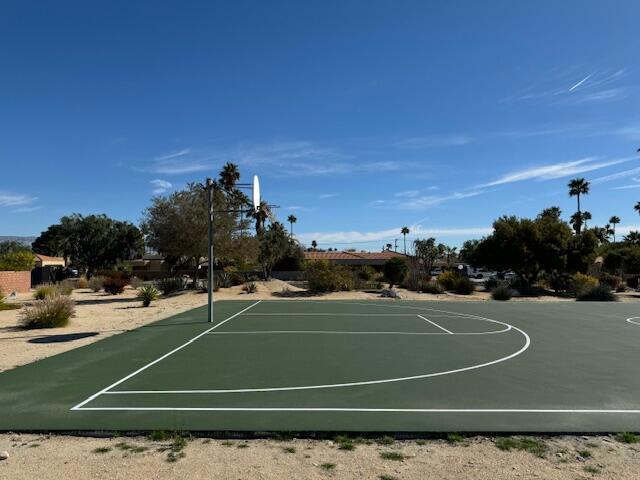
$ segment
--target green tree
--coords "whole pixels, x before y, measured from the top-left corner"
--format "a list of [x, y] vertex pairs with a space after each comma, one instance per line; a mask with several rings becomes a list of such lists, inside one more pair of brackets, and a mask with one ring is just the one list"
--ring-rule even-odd
[[383, 269], [383, 273], [385, 278], [389, 283], [389, 288], [393, 288], [393, 286], [402, 283], [406, 277], [408, 272], [408, 267], [406, 261], [402, 258], [392, 258], [384, 264]]
[[432, 271], [433, 264], [443, 253], [444, 246], [441, 244], [436, 245], [436, 240], [432, 237], [422, 240], [417, 238], [414, 242], [414, 248], [415, 254], [420, 260], [426, 274], [428, 274]]
[[21, 251], [12, 251], [0, 255], [0, 271], [29, 271], [34, 267], [35, 261], [35, 256], [32, 252], [23, 250]]
[[460, 260], [466, 263], [473, 264], [473, 259], [475, 251], [477, 247], [481, 240], [473, 239], [475, 240], [466, 240], [463, 244], [461, 249], [459, 255]]
[[291, 214], [287, 217], [287, 220], [290, 224], [290, 238], [293, 238], [293, 223], [294, 225], [297, 221], [297, 217], [295, 215]]
[[265, 279], [269, 279], [274, 266], [282, 259], [286, 256], [290, 249], [290, 240], [283, 225], [277, 221], [270, 224], [268, 228], [258, 236], [260, 243], [258, 260], [262, 266]]
[[405, 226], [406, 227], [402, 227], [401, 232], [402, 236], [403, 234], [404, 248], [404, 252], [405, 256], [407, 254], [406, 241], [406, 237], [410, 232], [409, 228]]
[[621, 221], [620, 217], [614, 215], [610, 217], [609, 222], [612, 226], [612, 232], [614, 244], [616, 241], [616, 225], [620, 223]]
[[446, 259], [447, 266], [450, 266], [452, 261], [456, 258], [456, 255], [457, 247], [444, 246], [444, 255]]
[[75, 214], [61, 218], [60, 223], [52, 226], [34, 241], [33, 247], [39, 253], [57, 255], [61, 254], [70, 260], [70, 264], [86, 272], [90, 278], [99, 269], [112, 268], [120, 262], [130, 260], [144, 253], [144, 239], [140, 230], [134, 225], [128, 222], [114, 220], [104, 215], [95, 215], [83, 216], [79, 214]]
[[30, 252], [31, 250], [30, 246], [24, 244], [16, 241], [4, 241], [0, 243], [0, 256], [8, 253], [19, 252]]
[[577, 214], [578, 212], [577, 220], [574, 224], [575, 229], [578, 236], [581, 232], [582, 222], [580, 196], [588, 194], [590, 190], [590, 184], [583, 178], [577, 178], [572, 180], [568, 183], [569, 193], [570, 198], [574, 196], [577, 198]]
[[268, 220], [271, 216], [271, 211], [269, 206], [267, 202], [263, 200], [260, 203], [259, 207], [255, 210], [250, 211], [249, 215], [255, 220], [255, 226], [256, 234], [259, 235], [264, 232], [267, 218]]
[[237, 165], [229, 162], [227, 162], [223, 167], [219, 174], [219, 180], [220, 184], [225, 191], [230, 192], [235, 191], [235, 186], [240, 179], [240, 172]]
[[560, 219], [562, 213], [560, 208], [556, 206], [552, 206], [552, 207], [545, 208], [538, 216], [538, 218], [550, 217], [556, 219]]
[[316, 240], [312, 240], [311, 245], [313, 250], [316, 250], [318, 246], [318, 244]]
[[634, 210], [638, 212], [640, 215], [640, 201], [638, 202], [634, 205]]

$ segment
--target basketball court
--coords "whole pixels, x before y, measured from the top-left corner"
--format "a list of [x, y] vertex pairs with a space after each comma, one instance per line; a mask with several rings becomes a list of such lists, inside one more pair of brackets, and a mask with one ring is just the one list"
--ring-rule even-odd
[[146, 430], [235, 431], [376, 431], [595, 432], [640, 430], [640, 319], [633, 304], [554, 302], [449, 302], [284, 300], [280, 301], [227, 301], [214, 303], [214, 323], [208, 323], [206, 306], [81, 348], [0, 374], [0, 401], [3, 406], [0, 430], [123, 431]]

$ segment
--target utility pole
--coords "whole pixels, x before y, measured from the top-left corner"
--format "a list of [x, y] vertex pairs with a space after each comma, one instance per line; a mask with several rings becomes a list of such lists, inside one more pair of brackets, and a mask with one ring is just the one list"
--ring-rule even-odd
[[394, 245], [394, 250], [397, 254], [398, 246], [398, 239], [396, 239], [398, 238], [394, 239], [395, 247]]

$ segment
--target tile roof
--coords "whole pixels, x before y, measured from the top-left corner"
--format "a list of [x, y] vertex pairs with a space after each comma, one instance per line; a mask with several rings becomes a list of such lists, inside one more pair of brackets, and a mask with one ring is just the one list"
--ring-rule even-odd
[[304, 253], [305, 258], [309, 260], [388, 260], [397, 257], [406, 257], [403, 254], [391, 251], [377, 252], [362, 252], [334, 251], [330, 252], [306, 251]]

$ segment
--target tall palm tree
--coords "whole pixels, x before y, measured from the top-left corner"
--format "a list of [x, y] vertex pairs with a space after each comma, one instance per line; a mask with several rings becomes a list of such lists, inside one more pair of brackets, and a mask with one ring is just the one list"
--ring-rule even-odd
[[297, 217], [294, 215], [292, 214], [287, 217], [287, 220], [290, 224], [290, 238], [294, 237], [293, 236], [293, 224], [297, 222]]
[[[570, 197], [577, 196], [577, 211], [579, 215], [581, 214], [580, 195], [585, 195], [589, 193], [589, 183], [583, 178], [577, 178], [572, 180], [568, 183], [569, 193]], [[582, 222], [578, 222], [576, 225], [576, 233], [579, 235], [581, 232]]]
[[225, 191], [229, 191], [233, 190], [233, 189], [240, 178], [240, 173], [237, 165], [229, 162], [227, 162], [223, 167], [219, 174], [221, 184]]
[[256, 234], [260, 235], [264, 231], [265, 227], [266, 220], [271, 217], [271, 212], [269, 206], [266, 201], [261, 201], [259, 206], [254, 212], [253, 210], [249, 212], [249, 216], [250, 216], [255, 220], [255, 224]]
[[406, 243], [406, 234], [407, 236], [410, 232], [409, 228], [405, 226], [406, 227], [402, 227], [401, 232], [402, 236], [403, 234], [404, 246], [404, 252], [405, 256], [407, 254]]
[[446, 257], [447, 266], [450, 266], [452, 257], [454, 257], [456, 253], [457, 249], [457, 247], [444, 246], [444, 252], [446, 256]]
[[616, 235], [615, 233], [616, 225], [620, 223], [621, 221], [621, 219], [617, 216], [613, 215], [609, 220], [609, 222], [612, 226], [612, 230], [614, 243], [616, 242]]

